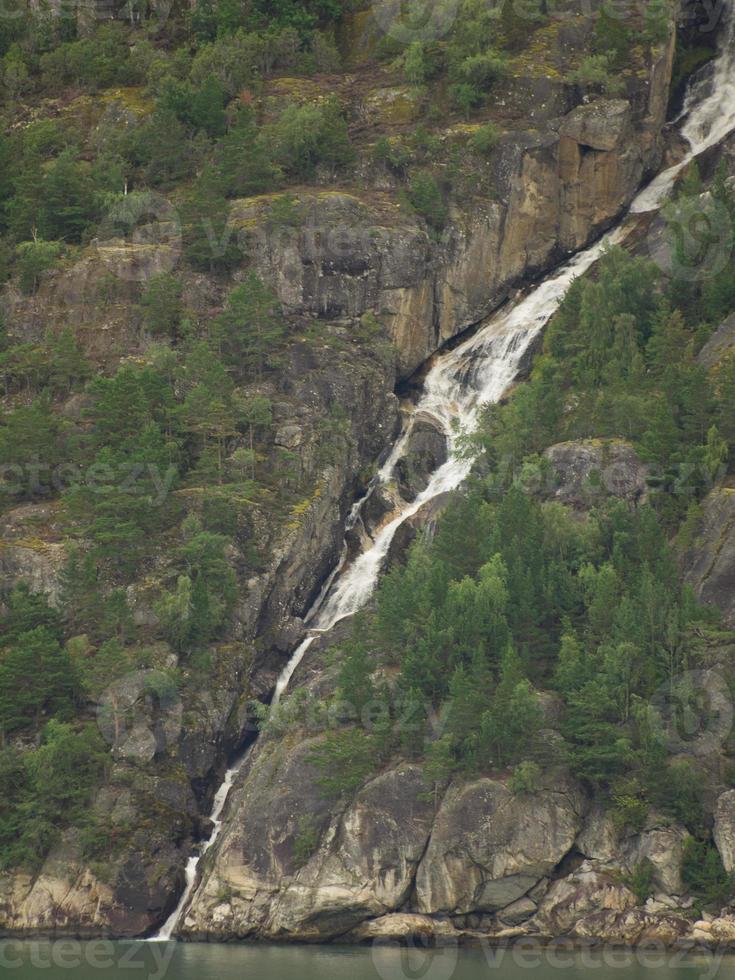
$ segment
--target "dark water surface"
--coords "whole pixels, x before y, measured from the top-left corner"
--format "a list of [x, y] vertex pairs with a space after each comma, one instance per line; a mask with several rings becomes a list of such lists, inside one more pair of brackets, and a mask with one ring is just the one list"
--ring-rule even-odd
[[0, 975], [9, 980], [150, 980], [389, 980], [543, 980], [556, 977], [575, 980], [714, 980], [735, 980], [735, 955], [706, 951], [688, 955], [654, 948], [643, 950], [586, 950], [574, 952], [564, 944], [545, 950], [535, 946], [521, 946], [502, 950], [457, 948], [429, 950], [390, 947], [296, 946], [229, 944], [200, 944], [57, 940], [53, 941], [0, 940]]

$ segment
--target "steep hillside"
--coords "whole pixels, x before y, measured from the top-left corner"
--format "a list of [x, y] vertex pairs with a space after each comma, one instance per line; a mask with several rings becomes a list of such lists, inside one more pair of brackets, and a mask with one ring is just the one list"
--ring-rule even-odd
[[[467, 0], [433, 31], [327, 3], [200, 3], [190, 9], [49, 13], [21, 7], [0, 32], [5, 84], [0, 162], [3, 294], [2, 538], [3, 637], [0, 655], [0, 773], [0, 927], [9, 931], [134, 935], [149, 932], [166, 918], [181, 891], [187, 857], [211, 829], [206, 817], [228, 761], [257, 735], [278, 672], [305, 631], [303, 618], [340, 556], [346, 515], [399, 430], [399, 404], [393, 390], [444, 344], [477, 322], [512, 292], [608, 228], [660, 163], [676, 41], [671, 11], [651, 3], [622, 23], [583, 4], [489, 8]], [[548, 883], [567, 888], [578, 854], [602, 862], [590, 870], [617, 912], [626, 912], [643, 886], [605, 879], [611, 859], [579, 844], [593, 814], [607, 835], [610, 822], [589, 800], [632, 796], [547, 759], [543, 806], [507, 789], [507, 766], [534, 759], [477, 759], [432, 778], [417, 746], [348, 742], [353, 782], [327, 791], [313, 772], [311, 734], [300, 724], [297, 694], [294, 723], [267, 720], [185, 930], [192, 935], [341, 936], [382, 914], [452, 916], [455, 927], [495, 929], [498, 908], [503, 929], [536, 914]], [[677, 853], [687, 832], [654, 809], [634, 826], [620, 874], [635, 875], [657, 847], [663, 854], [655, 887], [679, 896]], [[636, 437], [651, 400], [615, 416], [596, 403], [588, 427], [548, 423], [543, 438], [513, 448], [520, 460], [564, 439]], [[399, 488], [414, 494], [442, 450], [428, 433], [416, 443]], [[551, 640], [522, 653], [542, 665], [534, 685], [547, 690], [561, 630], [560, 605], [548, 624]], [[491, 807], [503, 815], [491, 844], [453, 840], [465, 821], [470, 839]], [[338, 684], [320, 651], [308, 683], [329, 701]], [[708, 334], [690, 313], [702, 297], [657, 291], [682, 309], [700, 347]], [[656, 504], [664, 535], [674, 532], [685, 511], [665, 493]], [[670, 437], [675, 452], [701, 445], [709, 404], [690, 432]], [[535, 820], [554, 829], [554, 840], [526, 840], [518, 829]], [[724, 285], [707, 310], [707, 323], [730, 311]], [[598, 574], [615, 556], [610, 548], [582, 554]], [[373, 649], [387, 677], [399, 672], [399, 661]], [[557, 729], [555, 696], [544, 694], [549, 729]], [[378, 525], [391, 505], [376, 499], [372, 519]], [[679, 43], [692, 66], [707, 53]], [[437, 927], [409, 918], [402, 931]]]

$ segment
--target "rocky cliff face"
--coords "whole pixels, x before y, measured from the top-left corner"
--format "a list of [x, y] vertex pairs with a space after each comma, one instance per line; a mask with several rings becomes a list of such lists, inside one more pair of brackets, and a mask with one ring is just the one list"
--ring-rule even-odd
[[[304, 941], [345, 940], [359, 942], [416, 938], [430, 942], [506, 942], [525, 936], [543, 940], [559, 936], [621, 944], [645, 942], [719, 944], [735, 940], [735, 918], [729, 912], [697, 918], [680, 870], [689, 832], [671, 818], [651, 810], [640, 827], [622, 826], [558, 764], [551, 764], [533, 789], [519, 790], [503, 775], [428, 787], [422, 769], [409, 762], [392, 762], [357, 791], [335, 803], [325, 792], [311, 757], [325, 735], [298, 715], [284, 737], [267, 731], [255, 746], [231, 800], [220, 846], [204, 862], [202, 881], [180, 931], [185, 938], [250, 937]], [[637, 507], [644, 493], [646, 469], [628, 444], [579, 441], [553, 446], [546, 455], [551, 467], [549, 483], [538, 490], [547, 499], [559, 499], [584, 521], [584, 509], [608, 494]], [[697, 754], [697, 765], [708, 773], [716, 845], [728, 871], [735, 860], [735, 791], [718, 792], [720, 759], [716, 745]], [[307, 704], [319, 704], [335, 690], [334, 672], [318, 648], [310, 664], [300, 667], [292, 682]], [[558, 729], [563, 720], [553, 696], [539, 692], [550, 744], [561, 738]], [[645, 866], [650, 876], [649, 898], [635, 892], [636, 875]], [[713, 672], [728, 672], [728, 650], [712, 651]]]
[[635, 99], [600, 100], [544, 122], [540, 130], [511, 131], [503, 137], [490, 165], [495, 201], [480, 201], [472, 208], [453, 208], [446, 232], [438, 240], [396, 206], [393, 196], [385, 192], [305, 192], [298, 195], [307, 220], [299, 234], [289, 235], [268, 226], [269, 199], [238, 202], [234, 212], [246, 245], [264, 279], [274, 282], [285, 310], [325, 317], [356, 317], [368, 310], [380, 311], [399, 353], [399, 375], [409, 375], [437, 348], [488, 313], [516, 283], [550, 266], [594, 237], [629, 203], [644, 174], [658, 166], [661, 150], [659, 135], [664, 118], [673, 46], [667, 45]]
[[725, 624], [731, 626], [735, 625], [735, 488], [723, 487], [713, 490], [705, 499], [693, 542], [683, 558], [687, 579], [697, 596], [702, 602], [714, 605], [722, 612]]
[[[674, 33], [657, 51], [651, 63], [625, 80], [625, 97], [575, 105], [574, 86], [560, 84], [551, 73], [528, 90], [522, 74], [509, 81], [502, 136], [488, 160], [466, 157], [465, 166], [480, 167], [473, 182], [489, 186], [491, 193], [476, 197], [470, 185], [460, 204], [452, 204], [444, 232], [436, 234], [398, 202], [398, 184], [375, 166], [363, 162], [359, 183], [340, 187], [294, 189], [298, 220], [295, 226], [276, 219], [271, 211], [276, 194], [236, 201], [232, 209], [227, 242], [238, 245], [246, 263], [273, 285], [286, 313], [353, 322], [369, 310], [380, 315], [398, 351], [399, 376], [411, 375], [437, 348], [488, 313], [520, 282], [549, 268], [599, 234], [630, 202], [643, 177], [659, 166], [674, 47]], [[70, 267], [52, 274], [31, 299], [11, 289], [4, 295], [4, 309], [19, 336], [36, 340], [48, 330], [82, 326], [86, 347], [105, 357], [137, 346], [137, 324], [130, 308], [137, 298], [138, 285], [160, 271], [169, 271], [180, 261], [181, 247], [176, 209], [161, 197], [155, 223], [136, 235], [146, 243], [133, 244], [113, 237], [102, 226], [99, 239]], [[581, 18], [573, 44], [558, 24], [547, 44], [561, 64], [589, 49], [592, 19]], [[203, 312], [222, 303], [222, 285], [204, 276], [192, 276], [187, 285], [187, 305]], [[351, 107], [365, 126], [383, 124], [379, 103], [362, 94]], [[453, 127], [441, 134], [444, 152], [462, 148], [473, 127]], [[264, 104], [283, 98], [284, 79], [272, 82]], [[312, 97], [325, 95], [317, 86]]]
[[[629, 79], [625, 98], [576, 105], [564, 86], [546, 86], [547, 100], [537, 105], [538, 87], [518, 85], [506, 95], [515, 113], [487, 167], [495, 196], [453, 207], [441, 237], [430, 233], [424, 222], [399, 207], [389, 179], [369, 173], [366, 187], [296, 190], [303, 221], [294, 232], [271, 221], [271, 197], [234, 202], [232, 223], [251, 266], [273, 285], [296, 330], [318, 316], [346, 346], [342, 354], [315, 352], [295, 339], [274, 404], [277, 443], [315, 476], [317, 489], [277, 536], [263, 526], [268, 565], [243, 588], [231, 640], [214, 651], [215, 665], [206, 690], [184, 689], [163, 741], [151, 737], [158, 718], [142, 677], [118, 695], [128, 699], [137, 719], [126, 739], [117, 740], [109, 778], [92, 805], [123, 842], [114, 866], [99, 868], [82, 858], [78, 835], [70, 831], [37, 874], [0, 876], [0, 927], [8, 931], [141, 934], [164, 920], [182, 886], [185, 859], [208, 829], [206, 817], [227, 756], [247, 738], [247, 696], [266, 696], [285, 657], [303, 635], [302, 617], [340, 551], [345, 516], [356, 490], [396, 431], [395, 362], [366, 345], [349, 346], [363, 314], [373, 312], [386, 327], [397, 352], [397, 375], [406, 378], [437, 348], [491, 310], [514, 286], [578, 248], [610, 223], [632, 197], [643, 175], [659, 163], [674, 37], [641, 76]], [[515, 797], [500, 778], [447, 787], [440, 799], [429, 798], [419, 769], [405, 762], [390, 766], [337, 808], [323, 800], [305, 758], [309, 743], [262, 739], [233, 798], [221, 844], [211, 858], [184, 930], [188, 936], [262, 936], [310, 940], [392, 934], [557, 929], [553, 922], [581, 921], [598, 899], [611, 915], [628, 915], [631, 895], [614, 877], [647, 845], [636, 839], [609, 859], [597, 856], [610, 830], [590, 831], [589, 801], [565, 775], [538, 795]], [[138, 323], [139, 284], [179, 259], [168, 209], [157, 225], [154, 244], [138, 245], [103, 238], [67, 267], [50, 274], [33, 298], [8, 289], [2, 301], [15, 335], [32, 341], [68, 325], [101, 365], [145, 349]], [[64, 548], [54, 537], [54, 510], [33, 508], [6, 513], [0, 566], [7, 584], [22, 579], [54, 597]], [[349, 432], [344, 452], [329, 464], [318, 463], [319, 425], [334, 404], [344, 407]], [[221, 307], [226, 287], [211, 276], [190, 276], [185, 305], [204, 315]], [[142, 585], [130, 596], [139, 621], [153, 617], [150, 595]], [[416, 445], [417, 457], [439, 459], [444, 449], [428, 440]], [[177, 667], [170, 650], [161, 649], [153, 666]], [[420, 473], [407, 472], [402, 479], [413, 494], [420, 489]], [[365, 111], [380, 112], [384, 102], [374, 100]], [[640, 470], [624, 485], [638, 488]]]
[[[186, 682], [186, 668], [165, 644], [156, 645], [151, 668], [131, 673], [105, 695], [108, 700], [97, 707], [99, 723], [112, 748], [110, 772], [94, 800], [91, 813], [116, 843], [116, 859], [103, 867], [83, 858], [78, 831], [69, 831], [50, 854], [37, 875], [0, 874], [0, 928], [12, 932], [139, 935], [165, 919], [183, 885], [183, 869], [192, 846], [210, 831], [206, 817], [229, 755], [252, 734], [246, 703], [249, 697], [267, 697], [285, 656], [301, 638], [301, 619], [328, 571], [339, 558], [345, 518], [360, 480], [394, 432], [397, 421], [393, 356], [387, 351], [326, 351], [316, 364], [309, 349], [295, 342], [289, 353], [290, 363], [284, 366], [275, 436], [307, 467], [318, 473], [317, 489], [271, 543], [268, 567], [247, 582], [239, 601], [231, 640], [211, 650], [212, 667], [205, 686]], [[32, 505], [4, 514], [6, 538], [0, 551], [0, 564], [7, 583], [22, 579], [53, 597], [58, 589], [58, 572], [63, 562], [64, 545], [45, 540], [56, 514], [52, 505]], [[341, 451], [327, 462], [319, 457], [320, 425], [334, 403], [350, 408]], [[182, 685], [167, 699], [149, 694], [157, 670], [169, 670], [182, 666]], [[130, 595], [134, 613], [142, 622], [155, 616], [145, 587], [134, 586]], [[108, 731], [106, 709], [123, 718], [122, 730]], [[273, 536], [273, 529], [264, 525], [263, 534]], [[166, 574], [164, 555], [158, 574]]]
[[[308, 758], [316, 739], [260, 744], [233, 799], [223, 842], [205, 870], [203, 880], [181, 930], [184, 938], [262, 938], [315, 941], [343, 938], [356, 941], [421, 936], [438, 941], [509, 940], [520, 936], [592, 938], [617, 943], [633, 943], [647, 939], [669, 942], [734, 929], [728, 917], [694, 923], [688, 910], [694, 905], [681, 880], [680, 865], [687, 832], [673, 821], [651, 812], [641, 831], [617, 829], [609, 813], [590, 801], [578, 785], [561, 771], [548, 772], [542, 786], [529, 793], [513, 794], [502, 779], [482, 779], [450, 785], [438, 798], [427, 789], [420, 769], [407, 763], [386, 769], [336, 809], [324, 800]], [[716, 839], [726, 862], [732, 863], [732, 790], [719, 798], [716, 809]], [[642, 903], [631, 889], [632, 875], [645, 859], [652, 867], [653, 897]], [[313, 832], [310, 853], [301, 847], [305, 819]]]

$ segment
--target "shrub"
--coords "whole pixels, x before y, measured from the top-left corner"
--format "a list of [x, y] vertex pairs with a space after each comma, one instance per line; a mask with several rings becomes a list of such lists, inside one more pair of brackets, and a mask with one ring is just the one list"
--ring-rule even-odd
[[652, 863], [649, 859], [645, 858], [635, 865], [631, 873], [623, 878], [624, 882], [634, 893], [641, 904], [645, 902], [653, 892], [654, 888], [654, 875], [655, 869]]
[[654, 763], [650, 768], [648, 776], [649, 793], [655, 805], [664, 812], [685, 825], [692, 833], [698, 833], [703, 829], [704, 821], [702, 802], [704, 779], [702, 771], [688, 759], [675, 759], [663, 766]]
[[412, 209], [423, 217], [431, 228], [435, 230], [441, 230], [446, 222], [447, 210], [441, 191], [434, 176], [426, 172], [419, 172], [411, 179], [407, 193], [407, 199]]
[[613, 15], [603, 6], [595, 25], [593, 40], [595, 53], [608, 56], [610, 63], [617, 67], [624, 65], [629, 59], [632, 40], [630, 32], [621, 18]]
[[406, 79], [413, 85], [423, 85], [440, 73], [442, 66], [442, 57], [441, 50], [437, 44], [430, 44], [426, 42], [417, 40], [412, 42], [408, 47], [403, 57], [403, 69]]
[[469, 139], [468, 144], [471, 150], [479, 155], [486, 156], [490, 154], [497, 144], [499, 136], [497, 129], [491, 122], [480, 127], [473, 133]]
[[654, 46], [664, 43], [669, 35], [672, 23], [672, 9], [668, 0], [649, 0], [645, 5], [643, 38], [650, 44]]
[[649, 806], [646, 801], [634, 795], [622, 794], [614, 796], [613, 824], [619, 833], [627, 828], [635, 832], [642, 831], [648, 814]]
[[267, 218], [268, 225], [272, 228], [297, 228], [302, 226], [304, 222], [304, 210], [296, 196], [286, 192], [272, 200]]
[[61, 85], [77, 84], [90, 88], [101, 88], [117, 85], [129, 85], [142, 80], [136, 77], [130, 58], [130, 50], [125, 29], [120, 23], [110, 23], [100, 27], [93, 38], [85, 38], [61, 44], [53, 50], [41, 56], [40, 65], [44, 84], [52, 89]]
[[505, 57], [493, 51], [487, 51], [482, 53], [469, 56], [462, 61], [458, 67], [457, 72], [461, 80], [482, 91], [487, 91], [493, 83], [503, 76], [506, 68]]
[[359, 727], [335, 732], [329, 732], [310, 754], [309, 761], [320, 771], [316, 781], [327, 797], [337, 798], [350, 795], [362, 786], [369, 774], [373, 772], [379, 761], [376, 745], [376, 738]]
[[22, 292], [28, 295], [35, 293], [39, 286], [42, 275], [52, 267], [61, 253], [61, 245], [57, 242], [47, 242], [40, 239], [33, 241], [23, 242], [17, 246], [16, 253], [19, 278], [19, 286]]
[[450, 92], [451, 97], [454, 103], [464, 114], [468, 119], [472, 109], [479, 105], [483, 102], [483, 93], [475, 86], [466, 82], [462, 82], [456, 84], [451, 87]]
[[311, 815], [307, 814], [300, 817], [298, 823], [298, 829], [293, 842], [293, 857], [299, 866], [305, 865], [316, 851], [319, 845], [319, 829]]
[[516, 766], [508, 782], [508, 787], [514, 795], [524, 795], [531, 794], [537, 791], [539, 787], [539, 782], [541, 775], [541, 770], [538, 764], [532, 761], [523, 761]]
[[384, 164], [392, 171], [397, 174], [404, 174], [412, 158], [411, 151], [398, 139], [391, 140], [383, 137], [377, 141], [373, 150], [373, 158], [375, 162]]
[[598, 91], [607, 95], [614, 95], [620, 93], [623, 87], [623, 82], [611, 73], [611, 62], [608, 54], [598, 54], [586, 57], [581, 63], [579, 68], [569, 76], [569, 81], [582, 87]]
[[306, 178], [312, 177], [318, 165], [323, 164], [335, 169], [348, 165], [354, 160], [355, 152], [350, 141], [346, 124], [336, 99], [331, 98], [322, 104], [290, 105], [268, 132], [273, 142], [276, 160], [292, 176]]
[[257, 76], [258, 45], [256, 36], [240, 31], [235, 34], [219, 38], [212, 43], [203, 45], [196, 54], [191, 67], [190, 80], [195, 85], [199, 85], [207, 78], [213, 76], [219, 79], [227, 96], [232, 97], [251, 84]]
[[692, 837], [686, 841], [682, 856], [681, 872], [683, 881], [697, 897], [701, 899], [703, 904], [722, 905], [730, 901], [735, 893], [735, 876], [726, 872], [718, 851], [711, 842], [697, 840]]

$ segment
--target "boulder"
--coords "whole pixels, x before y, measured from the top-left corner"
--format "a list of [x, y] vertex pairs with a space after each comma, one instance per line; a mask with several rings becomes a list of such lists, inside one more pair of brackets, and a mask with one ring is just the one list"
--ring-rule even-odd
[[713, 918], [712, 922], [708, 924], [710, 929], [703, 930], [709, 933], [713, 940], [719, 944], [735, 944], [735, 917], [731, 916]]
[[566, 116], [560, 128], [560, 135], [572, 140], [576, 143], [594, 150], [603, 151], [613, 150], [627, 136], [631, 121], [631, 107], [628, 101], [623, 99], [599, 99], [590, 104], [578, 106]]
[[653, 868], [653, 884], [666, 895], [680, 895], [685, 891], [681, 876], [681, 864], [685, 843], [690, 834], [682, 827], [659, 819], [653, 813], [649, 818], [646, 828], [640, 833], [625, 841], [621, 848], [622, 863], [631, 872], [642, 860], [649, 860]]
[[447, 437], [431, 421], [424, 419], [417, 419], [408, 437], [405, 454], [396, 462], [395, 475], [401, 495], [408, 501], [414, 500], [421, 491], [425, 489], [433, 472], [447, 460]]
[[419, 940], [431, 944], [439, 944], [443, 941], [456, 941], [459, 934], [450, 922], [414, 913], [394, 913], [363, 922], [344, 938], [354, 942], [403, 942]]
[[502, 909], [498, 911], [497, 916], [499, 921], [506, 925], [512, 926], [517, 925], [529, 919], [537, 910], [537, 904], [527, 896], [524, 896]]
[[576, 842], [577, 849], [587, 858], [604, 865], [613, 863], [617, 858], [619, 847], [619, 836], [614, 826], [609, 809], [595, 803], [591, 808]]
[[576, 847], [587, 859], [590, 867], [600, 871], [622, 869], [630, 874], [642, 860], [649, 860], [653, 867], [653, 883], [658, 890], [666, 895], [681, 895], [684, 890], [680, 870], [684, 845], [689, 835], [685, 829], [654, 812], [650, 813], [643, 829], [638, 833], [619, 834], [615, 829], [610, 812], [598, 805], [593, 805], [584, 826], [576, 841]]
[[555, 867], [571, 848], [581, 825], [584, 803], [580, 789], [572, 782], [528, 796], [515, 796], [500, 782], [485, 778], [449, 790], [437, 814], [430, 842], [416, 876], [416, 903], [419, 911], [430, 914], [460, 914], [505, 908], [525, 894]]
[[631, 446], [620, 440], [580, 440], [553, 445], [543, 455], [550, 465], [550, 478], [542, 489], [542, 496], [576, 508], [585, 509], [602, 497], [609, 495], [635, 505], [645, 502], [647, 490], [646, 479], [648, 471]]
[[430, 539], [433, 538], [439, 519], [452, 497], [450, 492], [440, 494], [425, 502], [413, 515], [409, 517], [397, 528], [388, 550], [387, 560], [389, 564], [402, 560], [411, 545], [421, 532]]
[[673, 945], [683, 938], [689, 936], [691, 929], [691, 922], [682, 916], [670, 914], [651, 914], [639, 908], [620, 913], [610, 910], [602, 910], [591, 913], [577, 922], [571, 933], [574, 937], [621, 945], [654, 944], [665, 946]]
[[608, 874], [581, 870], [553, 883], [540, 904], [538, 912], [533, 921], [544, 934], [561, 935], [572, 931], [577, 923], [592, 913], [601, 911], [617, 913], [625, 912], [635, 907], [637, 900], [635, 895], [625, 886]]

